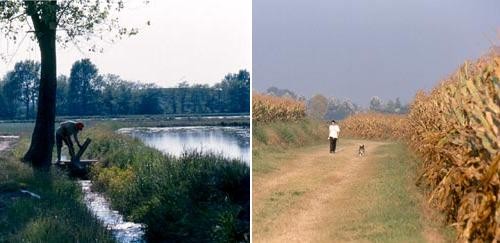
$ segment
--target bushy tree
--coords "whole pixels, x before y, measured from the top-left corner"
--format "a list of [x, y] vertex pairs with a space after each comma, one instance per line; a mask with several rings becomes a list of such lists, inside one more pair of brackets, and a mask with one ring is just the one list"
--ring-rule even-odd
[[102, 77], [98, 73], [97, 67], [88, 59], [83, 59], [73, 64], [69, 78], [68, 98], [67, 96], [68, 104], [68, 110], [71, 110], [74, 115], [89, 115], [99, 113], [97, 110], [100, 94], [104, 88]]
[[241, 70], [237, 73], [231, 73], [226, 75], [222, 81], [222, 82], [216, 85], [215, 88], [220, 88], [221, 92], [221, 100], [225, 108], [225, 112], [249, 112], [250, 106], [250, 73], [245, 70]]
[[307, 103], [306, 111], [308, 115], [308, 116], [314, 119], [323, 120], [328, 108], [328, 99], [322, 95], [320, 94], [315, 94]]
[[297, 100], [301, 100], [302, 98], [303, 97], [299, 97], [297, 94], [290, 90], [286, 89], [281, 89], [277, 87], [271, 86], [273, 87], [268, 88], [265, 93], [267, 95], [269, 95], [281, 97], [285, 97]]
[[382, 111], [383, 109], [383, 101], [377, 96], [373, 96], [370, 101], [370, 104], [369, 109], [373, 111]]
[[68, 103], [67, 97], [68, 95], [68, 77], [64, 75], [60, 75], [57, 79], [56, 100], [56, 111], [58, 115], [66, 115], [68, 111], [67, 109]]
[[[29, 118], [33, 115], [32, 113], [35, 109], [35, 104], [37, 100], [38, 96], [36, 91], [38, 90], [40, 77], [40, 63], [30, 60], [25, 60], [15, 64], [14, 69], [5, 81], [11, 85], [12, 96], [24, 105], [25, 113], [25, 118]], [[32, 108], [30, 111], [30, 107]]]
[[[117, 18], [112, 16], [113, 12], [120, 11], [124, 6], [124, 1], [101, 1], [97, 0], [83, 1], [68, 0], [64, 1], [48, 0], [2, 0], [0, 4], [0, 32], [5, 34], [5, 37], [15, 42], [19, 39], [21, 34], [28, 33], [32, 34], [31, 38], [37, 41], [41, 56], [41, 72], [37, 116], [30, 147], [23, 159], [38, 167], [50, 167], [54, 140], [54, 124], [56, 112], [56, 88], [57, 84], [56, 55], [56, 41], [64, 47], [69, 43], [75, 43], [81, 40], [86, 42], [93, 36], [114, 33], [118, 36], [128, 35], [137, 33], [136, 29], [121, 28], [118, 24]], [[93, 44], [88, 50], [93, 51], [100, 50]]]
[[358, 112], [362, 110], [362, 108], [348, 99], [339, 99], [332, 97], [328, 102], [328, 106], [327, 111], [324, 117], [327, 120], [331, 120], [333, 119], [338, 120], [343, 119]]
[[22, 96], [21, 95], [21, 91], [20, 86], [12, 76], [16, 76], [14, 71], [9, 71], [5, 76], [2, 82], [2, 93], [5, 100], [5, 117], [9, 118], [13, 118], [16, 117], [19, 109], [19, 101], [18, 97]]

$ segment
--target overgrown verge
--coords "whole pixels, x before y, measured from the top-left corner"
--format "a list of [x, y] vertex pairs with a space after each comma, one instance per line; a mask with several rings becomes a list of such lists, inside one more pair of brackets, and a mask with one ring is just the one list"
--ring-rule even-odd
[[280, 157], [285, 155], [284, 153], [289, 149], [299, 148], [303, 146], [314, 145], [321, 143], [327, 143], [328, 131], [328, 123], [307, 119], [303, 119], [303, 120], [291, 122], [278, 122], [268, 123], [254, 122], [252, 128], [252, 169], [253, 173], [264, 173], [269, 172], [276, 168], [273, 164], [273, 159], [269, 158], [269, 154], [274, 155], [271, 157]]
[[448, 221], [457, 227], [460, 241], [482, 241], [487, 242], [500, 241], [500, 202], [499, 198], [500, 176], [499, 132], [500, 122], [500, 53], [493, 53], [472, 64], [466, 63], [452, 76], [443, 82], [428, 94], [420, 92], [411, 106], [409, 117], [410, 125], [411, 145], [423, 159], [423, 167], [422, 182], [430, 187], [431, 191], [430, 200], [447, 215]]
[[[91, 213], [82, 202], [82, 193], [80, 187], [61, 172], [54, 168], [49, 172], [35, 172], [28, 165], [21, 163], [18, 156], [24, 152], [28, 143], [28, 139], [23, 139], [18, 145], [14, 152], [2, 153], [0, 157], [0, 242], [114, 242], [112, 236]], [[40, 196], [40, 200], [19, 191], [26, 189]]]
[[302, 119], [302, 120], [291, 122], [278, 122], [266, 123], [254, 122], [252, 128], [252, 148], [254, 155], [263, 149], [269, 148], [276, 149], [283, 149], [293, 147], [298, 147], [308, 145], [316, 144], [320, 142], [326, 143], [328, 135], [328, 123], [309, 119]]
[[130, 220], [147, 224], [146, 235], [151, 241], [195, 242], [249, 242], [250, 192], [250, 170], [248, 165], [240, 161], [226, 159], [216, 155], [199, 153], [195, 151], [186, 153], [180, 158], [176, 158], [165, 155], [157, 150], [148, 147], [138, 140], [123, 135], [117, 134], [111, 129], [101, 126], [97, 126], [84, 133], [94, 140], [86, 155], [99, 159], [101, 163], [92, 169], [92, 178], [96, 189], [103, 192], [110, 198], [113, 208], [125, 214]]

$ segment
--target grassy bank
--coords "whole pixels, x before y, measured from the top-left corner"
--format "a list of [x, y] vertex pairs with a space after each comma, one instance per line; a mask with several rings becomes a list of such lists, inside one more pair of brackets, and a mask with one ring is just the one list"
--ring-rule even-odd
[[[29, 166], [20, 162], [16, 155], [22, 154], [27, 146], [27, 140], [22, 140], [13, 152], [3, 152], [0, 156], [0, 242], [113, 242], [111, 235], [90, 213], [82, 201], [82, 193], [80, 187], [61, 172], [55, 169], [47, 173], [34, 172]], [[41, 197], [40, 199], [21, 193], [21, 188], [37, 194]]]
[[272, 162], [278, 159], [283, 155], [283, 151], [290, 149], [327, 142], [328, 130], [328, 125], [322, 122], [306, 119], [297, 121], [264, 123], [254, 122], [252, 129], [252, 170], [255, 172], [264, 172], [272, 170], [275, 166], [269, 162], [269, 159], [267, 155], [272, 154]]
[[147, 224], [147, 237], [154, 241], [215, 242], [242, 241], [249, 241], [250, 189], [249, 166], [240, 161], [229, 160], [213, 155], [194, 152], [184, 154], [181, 158], [168, 157], [157, 150], [148, 147], [138, 140], [124, 135], [117, 134], [109, 127], [97, 126], [85, 131], [84, 135], [92, 138], [93, 142], [86, 155], [98, 159], [102, 162], [92, 170], [92, 178], [94, 182], [95, 189], [102, 191], [110, 198], [113, 208], [125, 214], [130, 220]]
[[328, 134], [328, 123], [307, 119], [297, 121], [283, 122], [263, 123], [255, 122], [252, 127], [253, 143], [253, 152], [257, 152], [261, 150], [270, 148], [275, 149], [284, 149], [293, 147], [297, 147], [316, 144], [321, 141], [322, 142], [326, 141]]

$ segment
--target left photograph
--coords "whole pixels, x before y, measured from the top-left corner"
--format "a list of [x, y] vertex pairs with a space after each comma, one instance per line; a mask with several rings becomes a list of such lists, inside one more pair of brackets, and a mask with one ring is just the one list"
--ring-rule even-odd
[[0, 242], [250, 242], [250, 99], [252, 63], [252, 1], [216, 0], [212, 1], [194, 0], [79, 1], [69, 0], [0, 0]]

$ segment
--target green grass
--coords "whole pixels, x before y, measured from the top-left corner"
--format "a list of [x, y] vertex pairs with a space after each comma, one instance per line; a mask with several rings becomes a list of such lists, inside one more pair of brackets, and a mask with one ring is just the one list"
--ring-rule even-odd
[[[48, 172], [40, 172], [34, 171], [27, 165], [22, 163], [11, 153], [0, 156], [0, 242], [113, 242], [111, 235], [99, 221], [94, 218], [82, 202], [82, 193], [80, 187], [61, 172], [55, 169]], [[19, 193], [20, 189], [25, 189], [40, 195], [42, 199], [38, 199]], [[25, 142], [21, 142], [20, 148], [26, 147]]]
[[[372, 242], [425, 242], [426, 239], [423, 234], [423, 227], [425, 226], [439, 229], [440, 234], [444, 236], [445, 240], [451, 241], [452, 238], [449, 231], [444, 229], [437, 220], [432, 222], [423, 213], [423, 197], [415, 185], [415, 173], [418, 160], [408, 150], [405, 145], [392, 143], [383, 146], [375, 152], [377, 157], [374, 165], [377, 172], [371, 181], [358, 187], [352, 196], [354, 198], [359, 198], [361, 207], [357, 210], [363, 218], [351, 222], [348, 227], [344, 227], [341, 231], [348, 232], [348, 236], [354, 234], [356, 239], [366, 239]], [[342, 238], [342, 235], [338, 235], [337, 238]]]
[[298, 147], [306, 145], [317, 144], [317, 139], [321, 137], [325, 139], [328, 135], [328, 125], [321, 122], [307, 119], [299, 121], [289, 122], [260, 123], [255, 122], [252, 128], [253, 142], [254, 148], [262, 149], [260, 147], [268, 148], [270, 147], [274, 149], [284, 149], [292, 147]]
[[15, 134], [18, 135], [26, 135], [29, 133], [31, 133], [34, 127], [34, 123], [22, 123], [18, 122], [14, 123], [10, 122], [3, 122], [5, 123], [0, 123], [0, 135], [11, 135]]
[[249, 237], [250, 195], [250, 169], [244, 162], [233, 160], [228, 160], [215, 155], [193, 152], [187, 153], [179, 158], [167, 156], [155, 149], [146, 146], [138, 140], [127, 136], [114, 133], [109, 127], [98, 126], [86, 131], [85, 135], [93, 139], [93, 144], [89, 148], [87, 156], [99, 159], [101, 163], [92, 169], [92, 178], [95, 188], [103, 192], [109, 197], [114, 209], [118, 210], [134, 221], [144, 223], [148, 226], [146, 233], [149, 240], [156, 241], [205, 242], [209, 241], [222, 242], [248, 241]]
[[[396, 144], [383, 145], [377, 152], [377, 156], [381, 156], [376, 162], [377, 176], [368, 184], [363, 185], [356, 193], [370, 196], [366, 199], [372, 199], [371, 207], [361, 213], [365, 217], [356, 224], [351, 227], [356, 228], [362, 238], [377, 242], [400, 242], [404, 241], [423, 242], [424, 240], [421, 234], [423, 230], [421, 220], [421, 212], [419, 203], [411, 186], [414, 178], [409, 177], [406, 175], [414, 175], [415, 167], [415, 160], [408, 156], [409, 152], [402, 145]], [[380, 226], [378, 230], [370, 229], [370, 224], [375, 224]], [[368, 224], [361, 222], [370, 222]]]
[[[254, 123], [252, 127], [252, 139], [253, 143], [252, 150], [252, 171], [255, 173], [267, 173], [273, 171], [279, 166], [278, 162], [287, 160], [294, 151], [304, 147], [327, 143], [328, 131], [328, 124], [320, 121], [306, 119], [301, 121], [291, 122], [257, 123]], [[339, 146], [347, 140], [339, 139]]]
[[293, 122], [256, 123], [254, 123], [252, 127], [252, 170], [255, 172], [264, 172], [273, 170], [276, 167], [271, 163], [263, 162], [273, 156], [277, 158], [271, 158], [272, 161], [282, 160], [284, 155], [283, 152], [288, 150], [288, 149], [319, 144], [325, 142], [328, 135], [327, 131], [328, 125], [321, 122], [307, 119], [299, 121]]

